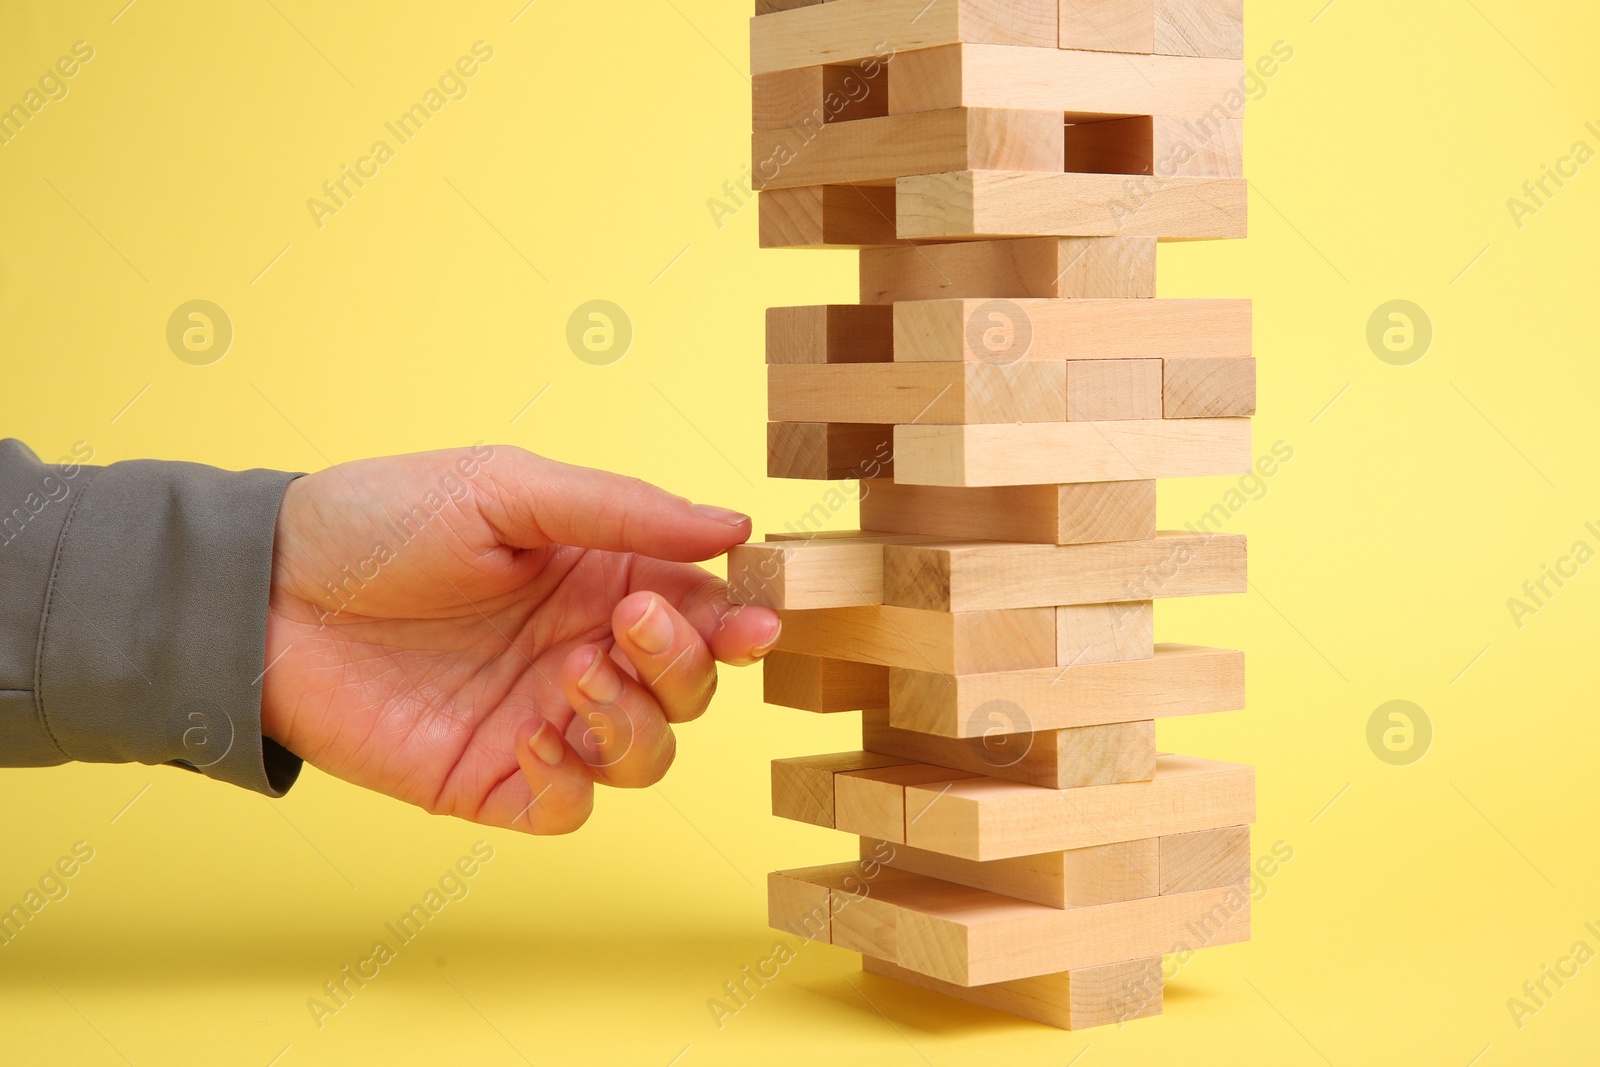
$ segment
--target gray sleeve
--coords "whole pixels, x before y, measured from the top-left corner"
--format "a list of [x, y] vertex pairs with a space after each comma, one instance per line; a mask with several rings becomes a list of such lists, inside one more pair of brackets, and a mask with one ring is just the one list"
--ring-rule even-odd
[[44, 766], [70, 762], [172, 764], [273, 796], [282, 796], [299, 773], [301, 761], [260, 734], [260, 704], [275, 523], [283, 494], [294, 474], [262, 470], [231, 472], [189, 463], [139, 461], [87, 467], [93, 449], [84, 446], [48, 465], [15, 439], [0, 441], [0, 766]]

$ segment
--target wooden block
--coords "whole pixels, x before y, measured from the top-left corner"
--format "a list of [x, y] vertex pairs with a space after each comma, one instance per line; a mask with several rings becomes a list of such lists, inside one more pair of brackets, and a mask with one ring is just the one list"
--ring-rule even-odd
[[893, 433], [894, 476], [900, 483], [953, 486], [989, 486], [1132, 480], [1243, 474], [1251, 470], [1249, 419], [1162, 420], [1119, 422], [965, 426], [895, 426]]
[[899, 607], [954, 612], [1087, 604], [1121, 603], [1184, 596], [1222, 595], [1246, 591], [1247, 544], [1244, 535], [1214, 535], [1167, 531], [1148, 541], [1058, 546], [990, 543], [891, 545], [883, 547], [885, 603]]
[[1154, 602], [1133, 602], [1059, 607], [1057, 616], [1058, 662], [1061, 666], [1149, 659], [1154, 657]]
[[906, 799], [905, 792], [907, 786], [947, 782], [977, 775], [947, 768], [916, 763], [861, 771], [841, 772], [834, 776], [834, 799], [835, 827], [846, 832], [896, 842], [903, 842], [905, 838]]
[[768, 308], [766, 315], [766, 359], [769, 364], [843, 364], [887, 362], [893, 358], [893, 308], [872, 305], [846, 304]]
[[763, 659], [764, 702], [819, 713], [834, 713], [888, 707], [888, 667], [774, 651]]
[[1184, 118], [1235, 118], [1243, 115], [1245, 66], [1239, 60], [1111, 53], [1054, 48], [998, 47], [981, 44], [961, 44], [901, 52], [894, 57], [889, 90], [889, 113], [900, 114], [963, 106], [1063, 112], [1066, 122], [1138, 115], [1163, 115]]
[[[1195, 357], [1249, 357], [1252, 351], [1251, 304], [1249, 300], [1083, 299], [953, 300], [904, 301], [893, 305], [893, 359], [914, 362], [957, 360], [1010, 363], [1020, 360], [1106, 360], [1170, 356]], [[982, 247], [977, 244], [935, 247]]]
[[883, 603], [884, 547], [890, 543], [919, 543], [933, 540], [925, 535], [857, 532], [846, 536], [800, 538], [740, 544], [729, 551], [727, 589], [730, 602], [784, 610], [844, 607]]
[[831, 885], [788, 877], [782, 872], [773, 872], [768, 874], [768, 911], [769, 925], [773, 928], [825, 944], [831, 943]]
[[1163, 837], [1160, 842], [1160, 893], [1167, 894], [1221, 886], [1248, 886], [1251, 880], [1250, 826], [1238, 826]]
[[1062, 172], [1064, 159], [1063, 120], [1059, 112], [956, 108], [796, 128], [755, 131], [752, 141], [752, 159], [772, 164], [753, 168], [757, 188], [768, 189], [857, 184], [890, 185], [899, 176], [950, 171], [982, 170]]
[[1056, 0], [833, 0], [826, 4], [759, 15], [751, 21], [751, 74], [799, 67], [898, 58], [898, 54], [939, 45], [968, 41], [999, 45], [1056, 47], [1058, 41]]
[[[1010, 367], [949, 362], [806, 365], [773, 365], [768, 367], [768, 416], [776, 422], [903, 424], [959, 424], [1061, 422], [1068, 418], [1068, 363], [1029, 362]], [[1161, 360], [1123, 362], [1149, 364], [1154, 418], [1160, 418]]]
[[752, 80], [753, 130], [818, 129], [824, 125], [886, 115], [888, 103], [886, 67], [878, 62], [863, 65], [817, 66], [756, 75]]
[[1154, 0], [1155, 16], [1153, 51], [1168, 55], [1230, 58], [1237, 59], [1243, 57], [1243, 0]]
[[768, 477], [825, 480], [889, 477], [893, 471], [893, 426], [803, 423], [768, 423]]
[[882, 754], [862, 752], [847, 752], [814, 756], [779, 759], [772, 761], [772, 812], [774, 816], [831, 828], [835, 821], [833, 776], [843, 771], [862, 770], [906, 764], [907, 760]]
[[786, 612], [778, 648], [784, 651], [951, 674], [983, 673], [1051, 666], [1055, 658], [1055, 617], [1053, 609], [955, 613], [876, 606]]
[[1153, 0], [1059, 0], [1059, 46], [1064, 49], [1081, 49], [1107, 52], [1150, 53], [1154, 50], [1155, 16]]
[[811, 6], [820, 3], [829, 2], [829, 0], [756, 0], [755, 13], [759, 15]]
[[1214, 418], [1254, 415], [1256, 407], [1256, 363], [1255, 359], [1191, 358], [1163, 359], [1163, 415], [1169, 419]]
[[1066, 363], [1066, 395], [1067, 421], [1094, 422], [1161, 419], [1162, 415], [1163, 361], [1159, 359], [1114, 359], [1110, 360], [1077, 360]]
[[1124, 723], [1031, 732], [1021, 706], [1001, 701], [989, 714], [997, 722], [996, 731], [979, 738], [953, 739], [892, 727], [888, 709], [863, 711], [863, 748], [943, 767], [1056, 789], [1147, 780], [1154, 774], [1156, 754], [1154, 722]]
[[985, 302], [1000, 299], [1083, 297], [1147, 299], [1155, 295], [1157, 245], [1153, 238], [1050, 238], [951, 243], [864, 249], [860, 257], [861, 301], [865, 304], [975, 297]]
[[861, 525], [866, 529], [934, 535], [954, 540], [987, 540], [1049, 544], [1068, 544], [1147, 539], [1156, 535], [1156, 482], [1140, 481], [1004, 487], [951, 487], [900, 485], [886, 478], [863, 483], [860, 500]]
[[1064, 169], [1071, 172], [1138, 175], [1243, 178], [1243, 119], [1224, 115], [1203, 120], [1173, 116], [1145, 116], [1074, 123], [1066, 126]]
[[1159, 756], [1153, 780], [1058, 791], [994, 778], [965, 779], [934, 786], [907, 786], [907, 844], [926, 850], [983, 861], [1184, 833], [1221, 826], [1245, 825], [1254, 821], [1254, 773], [1250, 767], [1174, 755]]
[[1146, 236], [1171, 239], [1240, 238], [1247, 236], [1247, 183], [1242, 178], [1160, 177], [1133, 179], [1118, 175], [989, 170], [915, 175], [896, 179], [896, 234], [903, 239], [940, 240], [1057, 235], [1088, 236]]
[[[1083, 907], [1161, 895], [1160, 847], [1162, 839], [1152, 838], [986, 862], [979, 862], [930, 852], [899, 843], [889, 846], [869, 837], [861, 839], [861, 857], [872, 856], [897, 869], [1058, 908]], [[1184, 891], [1214, 888], [1237, 883], [1229, 881], [1209, 885], [1193, 884]]]
[[860, 248], [898, 243], [895, 228], [896, 193], [892, 188], [836, 186], [824, 186], [763, 191], [759, 193], [759, 243], [761, 248]]
[[[975, 986], [1243, 941], [1249, 938], [1250, 893], [1239, 887], [1144, 898], [1086, 907], [1059, 909], [881, 867], [876, 878], [862, 878], [868, 888], [843, 906], [834, 902], [831, 941], [837, 947], [878, 956], [910, 970], [962, 986]], [[787, 877], [828, 886], [861, 869], [857, 862], [784, 872]]]
[[1244, 653], [1235, 651], [1169, 644], [1157, 646], [1152, 659], [961, 676], [908, 669], [890, 669], [890, 722], [896, 727], [949, 737], [982, 737], [996, 729], [989, 711], [998, 700], [1020, 706], [1029, 725], [1036, 731], [1094, 724], [1223, 712], [1245, 707]]
[[1080, 1030], [1161, 1015], [1164, 1002], [1162, 962], [1159, 957], [1077, 969], [1073, 971], [971, 987], [965, 987], [921, 974], [863, 953], [864, 971], [974, 1004], [1069, 1031]]

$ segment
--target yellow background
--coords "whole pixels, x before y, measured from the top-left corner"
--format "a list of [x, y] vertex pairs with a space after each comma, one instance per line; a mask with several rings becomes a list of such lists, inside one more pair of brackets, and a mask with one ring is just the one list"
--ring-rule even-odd
[[[851, 840], [767, 814], [770, 758], [852, 747], [852, 722], [762, 706], [758, 671], [729, 675], [711, 716], [681, 731], [679, 764], [659, 789], [603, 796], [592, 824], [572, 839], [538, 841], [428, 817], [310, 770], [281, 804], [161, 767], [76, 767], [0, 774], [0, 903], [9, 905], [79, 840], [96, 856], [0, 957], [0, 1060], [34, 1064], [631, 1063], [1027, 1063], [1534, 1064], [1594, 1047], [1600, 963], [1591, 964], [1518, 1029], [1505, 1002], [1600, 920], [1593, 656], [1600, 564], [1587, 567], [1519, 630], [1505, 602], [1597, 525], [1594, 322], [1600, 163], [1590, 164], [1519, 230], [1505, 203], [1600, 121], [1594, 5], [1493, 0], [1251, 0], [1246, 58], [1286, 41], [1295, 52], [1249, 109], [1250, 239], [1164, 248], [1163, 296], [1253, 296], [1261, 380], [1257, 452], [1287, 441], [1295, 457], [1226, 527], [1251, 535], [1252, 593], [1161, 607], [1160, 637], [1249, 650], [1250, 710], [1162, 725], [1162, 746], [1259, 766], [1258, 856], [1280, 840], [1295, 850], [1256, 906], [1253, 942], [1200, 954], [1171, 985], [1164, 1018], [1070, 1035], [863, 976], [853, 955], [812, 945], [719, 1030], [706, 1003], [777, 940], [764, 926], [764, 872], [848, 857]], [[649, 478], [694, 498], [745, 508], [772, 531], [810, 510], [825, 487], [764, 479], [762, 308], [854, 299], [851, 255], [757, 250], [753, 206], [716, 227], [706, 202], [742, 172], [748, 152], [747, 0], [620, 0], [332, 5], [307, 0], [20, 2], [0, 4], [0, 102], [11, 103], [79, 39], [97, 54], [0, 155], [0, 428], [51, 459], [88, 440], [99, 462], [149, 456], [309, 470], [346, 459], [491, 439]], [[306, 1003], [481, 838], [496, 858], [399, 958], [319, 1031]], [[341, 212], [316, 228], [305, 203], [480, 39], [496, 56]], [[625, 307], [637, 332], [630, 353], [607, 368], [574, 359], [563, 338], [569, 313], [594, 297]], [[227, 358], [205, 368], [179, 362], [163, 337], [172, 309], [197, 297], [223, 306], [237, 331]], [[1432, 750], [1409, 767], [1381, 763], [1365, 741], [1372, 710], [1392, 698], [1415, 701], [1433, 722]], [[1390, 367], [1367, 348], [1368, 316], [1394, 298], [1425, 307], [1437, 337], [1420, 363]], [[1224, 497], [1228, 479], [1163, 484], [1163, 524], [1180, 527]]]

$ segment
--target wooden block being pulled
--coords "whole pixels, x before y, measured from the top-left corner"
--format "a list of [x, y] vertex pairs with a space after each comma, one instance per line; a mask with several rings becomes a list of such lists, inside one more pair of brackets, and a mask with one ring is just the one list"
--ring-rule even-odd
[[1239, 238], [1247, 236], [1248, 186], [1243, 178], [1185, 177], [1127, 177], [1122, 175], [988, 170], [915, 175], [896, 179], [895, 224], [898, 238], [937, 241], [1054, 235], [1093, 236], [1143, 236], [1172, 239]]
[[884, 546], [891, 543], [918, 543], [933, 540], [925, 535], [886, 533], [857, 533], [847, 536], [799, 538], [740, 544], [729, 551], [727, 589], [730, 602], [782, 610], [798, 610], [883, 604]]
[[1245, 706], [1245, 658], [1243, 652], [1170, 644], [1156, 646], [1154, 658], [1021, 671], [958, 676], [911, 669], [890, 669], [890, 722], [896, 727], [949, 737], [979, 738], [992, 733], [997, 725], [991, 712], [999, 701], [1020, 707], [1030, 728], [1039, 730], [1239, 710]]
[[864, 971], [960, 1000], [1069, 1031], [1081, 1030], [1161, 1015], [1165, 1001], [1161, 958], [1157, 957], [1082, 968], [1067, 972], [970, 987], [965, 987], [917, 973], [871, 955], [862, 954]]
[[899, 607], [954, 612], [1144, 601], [1189, 596], [1220, 595], [1246, 592], [1246, 537], [1167, 531], [1148, 541], [1059, 546], [997, 543], [890, 545], [883, 547], [885, 603]]
[[950, 613], [881, 606], [869, 606], [786, 612], [777, 649], [803, 654], [952, 674], [968, 674], [1053, 666], [1056, 652], [1054, 608]]
[[1108, 360], [1076, 360], [1064, 364], [1066, 381], [1066, 421], [1094, 422], [1161, 419], [1162, 415], [1162, 359], [1112, 359]]
[[1250, 829], [1247, 825], [1163, 837], [1160, 842], [1160, 893], [1167, 894], [1217, 886], [1248, 886], [1251, 880]]
[[[986, 862], [978, 862], [919, 849], [900, 843], [886, 845], [877, 839], [863, 838], [860, 847], [862, 858], [874, 857], [891, 867], [1056, 908], [1081, 907], [1156, 896], [1161, 894], [1160, 838], [1152, 838]], [[1232, 880], [1189, 885], [1186, 891], [1238, 884]]]
[[860, 501], [861, 524], [865, 529], [934, 535], [952, 540], [986, 540], [1048, 544], [1069, 544], [1148, 539], [1156, 535], [1156, 481], [1107, 482], [1033, 486], [957, 487], [900, 485], [884, 478], [863, 483]]
[[888, 100], [891, 115], [964, 106], [1062, 112], [1067, 122], [1140, 115], [1160, 115], [1211, 121], [1241, 117], [1247, 100], [1242, 87], [1246, 71], [1240, 60], [1152, 55], [1115, 54], [1085, 50], [962, 44], [900, 52], [893, 61]]
[[989, 777], [907, 787], [907, 843], [919, 848], [980, 861], [1067, 850], [1254, 822], [1254, 772], [1250, 767], [1182, 756], [1158, 756], [1155, 777], [1149, 781], [1059, 791]]
[[753, 126], [755, 130], [818, 129], [824, 125], [887, 115], [887, 67], [880, 63], [805, 67], [759, 75], [752, 78]]
[[772, 762], [772, 812], [774, 816], [831, 828], [835, 825], [834, 778], [837, 773], [907, 764], [907, 760], [878, 753], [848, 752], [815, 756], [778, 759]]
[[[1155, 297], [1157, 244], [1154, 238], [1044, 238], [946, 243], [863, 249], [860, 258], [861, 300], [864, 304], [967, 298], [989, 301], [1024, 298], [1074, 298], [1143, 299]], [[995, 326], [1004, 330], [1005, 324], [985, 320], [978, 336]], [[1006, 361], [1005, 353], [990, 362]]]
[[831, 423], [768, 423], [768, 477], [818, 480], [871, 479], [891, 476], [893, 469], [893, 426]]
[[941, 783], [978, 775], [944, 767], [921, 764], [906, 764], [873, 769], [839, 772], [834, 777], [834, 827], [843, 831], [894, 842], [903, 842], [905, 838], [906, 799], [905, 791], [908, 786], [937, 782]]
[[1169, 358], [1161, 361], [1164, 368], [1163, 402], [1165, 419], [1180, 419], [1252, 416], [1256, 408], [1256, 363], [1255, 359], [1197, 358]]
[[998, 723], [994, 732], [978, 738], [953, 739], [892, 727], [887, 709], [863, 711], [863, 748], [933, 765], [1056, 789], [1064, 789], [1148, 780], [1154, 773], [1156, 756], [1154, 721], [1146, 721], [1027, 732], [1030, 726], [1020, 706], [999, 700], [988, 714]]
[[766, 361], [770, 364], [842, 364], [887, 362], [893, 358], [893, 308], [883, 306], [848, 304], [768, 308], [766, 315]]
[[[768, 367], [768, 415], [773, 422], [905, 424], [951, 424], [1061, 422], [1069, 418], [1069, 364], [1030, 362], [1006, 368], [982, 363], [880, 363], [813, 365], [773, 365]], [[1152, 372], [1150, 398], [1155, 414], [1147, 417], [1160, 418], [1161, 360], [1122, 361], [1149, 365]]]
[[1059, 44], [1062, 49], [1080, 49], [1119, 53], [1150, 53], [1154, 50], [1155, 28], [1154, 0], [1059, 0]]
[[1243, 0], [1154, 0], [1154, 38], [1152, 48], [1153, 52], [1174, 56], [1190, 56], [1240, 59], [1243, 55]]
[[1251, 471], [1250, 419], [1230, 418], [1041, 424], [962, 426], [899, 425], [893, 428], [895, 477], [899, 483], [953, 486], [999, 486], [1235, 475]]
[[898, 61], [899, 54], [933, 46], [968, 41], [991, 44], [1056, 48], [1058, 41], [1056, 0], [832, 0], [823, 4], [758, 15], [751, 22], [751, 75], [798, 67], [850, 63], [874, 59]]
[[[1250, 893], [1238, 887], [1144, 898], [1086, 907], [1058, 909], [879, 866], [876, 877], [867, 879], [858, 862], [783, 872], [783, 876], [830, 888], [832, 945], [874, 955], [921, 974], [964, 986], [982, 985], [1244, 941], [1249, 937]], [[866, 891], [843, 898], [848, 891], [830, 887], [853, 874], [866, 883]]]
[[1154, 657], [1154, 606], [1152, 601], [1058, 607], [1057, 617], [1058, 663], [1062, 666], [1149, 659]]
[[763, 248], [827, 248], [854, 249], [899, 243], [895, 221], [897, 200], [895, 190], [887, 187], [813, 186], [800, 188], [763, 190], [759, 194], [759, 245]]
[[888, 667], [774, 651], [763, 659], [764, 699], [766, 703], [818, 713], [835, 713], [887, 707], [889, 702]]
[[752, 159], [772, 163], [754, 168], [757, 189], [869, 184], [888, 185], [903, 175], [972, 170], [1034, 171], [1062, 172], [1064, 163], [1063, 115], [1058, 111], [1023, 111], [981, 108], [956, 108], [790, 129], [757, 130], [752, 139]]
[[905, 301], [893, 305], [893, 359], [914, 362], [957, 360], [1010, 364], [1019, 360], [1105, 360], [1162, 357], [1249, 357], [1252, 351], [1252, 308], [1250, 300], [1196, 299], [953, 299]]

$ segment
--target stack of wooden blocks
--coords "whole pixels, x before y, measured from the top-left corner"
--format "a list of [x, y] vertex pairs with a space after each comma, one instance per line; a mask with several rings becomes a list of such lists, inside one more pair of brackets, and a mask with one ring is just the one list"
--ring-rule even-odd
[[1164, 960], [1248, 939], [1252, 768], [1157, 752], [1155, 719], [1243, 707], [1243, 653], [1154, 642], [1154, 600], [1245, 591], [1247, 554], [1241, 535], [1156, 531], [1156, 478], [1249, 473], [1255, 380], [1249, 300], [1156, 300], [1157, 240], [1244, 236], [1242, 0], [760, 0], [753, 23], [754, 163], [763, 247], [860, 249], [860, 304], [775, 308], [768, 313], [769, 474], [783, 478], [860, 479], [861, 533], [815, 533], [842, 506], [836, 490], [787, 532], [736, 550], [729, 562], [734, 599], [779, 609], [785, 628], [764, 675], [768, 702], [818, 713], [861, 712], [862, 751], [775, 761], [773, 813], [860, 836], [860, 860], [769, 876], [773, 926], [862, 954], [865, 970], [1070, 1029], [1160, 1013]]

